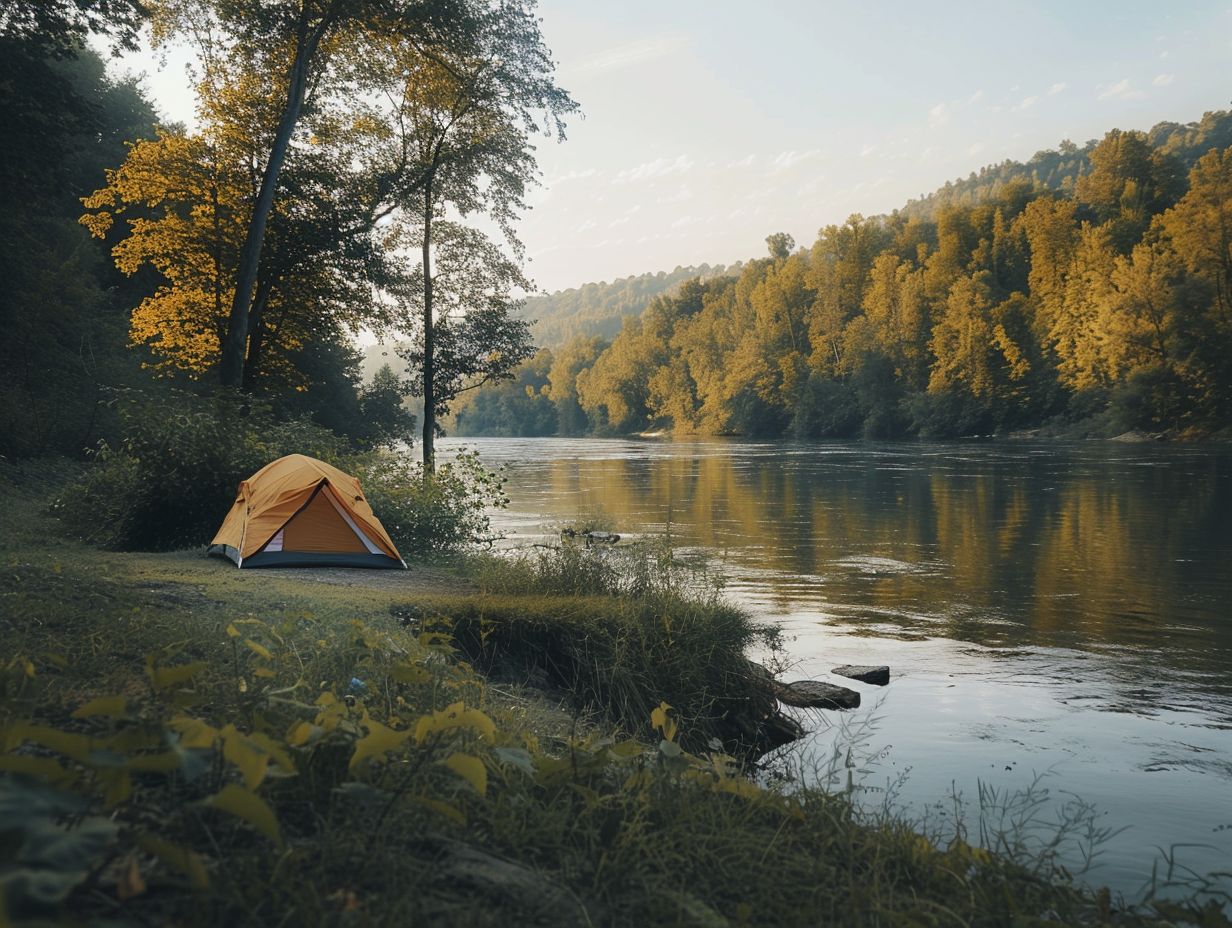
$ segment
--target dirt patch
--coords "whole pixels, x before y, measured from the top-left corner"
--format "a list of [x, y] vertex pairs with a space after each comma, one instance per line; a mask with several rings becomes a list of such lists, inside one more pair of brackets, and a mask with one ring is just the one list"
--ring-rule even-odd
[[406, 570], [369, 570], [354, 568], [321, 568], [317, 567], [254, 569], [244, 572], [250, 574], [272, 574], [282, 579], [360, 588], [413, 596], [474, 593], [478, 590], [472, 582], [446, 569], [413, 564]]

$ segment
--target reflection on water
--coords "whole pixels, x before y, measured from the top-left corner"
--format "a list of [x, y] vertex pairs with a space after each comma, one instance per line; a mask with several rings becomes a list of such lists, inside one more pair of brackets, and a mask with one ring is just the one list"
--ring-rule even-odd
[[625, 535], [669, 529], [681, 545], [704, 549], [722, 561], [732, 596], [785, 627], [801, 677], [822, 675], [838, 663], [890, 663], [896, 679], [886, 690], [864, 689], [881, 700], [875, 741], [894, 745], [886, 765], [912, 768], [904, 798], [925, 801], [978, 780], [1013, 786], [1048, 768], [1056, 785], [1097, 803], [1115, 823], [1133, 826], [1109, 846], [1097, 877], [1131, 892], [1149, 871], [1157, 847], [1186, 841], [1214, 847], [1185, 850], [1182, 860], [1199, 870], [1226, 869], [1232, 853], [1232, 820], [1232, 584], [1232, 453], [1208, 448], [1079, 444], [888, 445], [472, 439], [487, 464], [507, 464], [512, 507], [497, 520], [519, 540], [549, 532], [554, 524], [598, 511]]

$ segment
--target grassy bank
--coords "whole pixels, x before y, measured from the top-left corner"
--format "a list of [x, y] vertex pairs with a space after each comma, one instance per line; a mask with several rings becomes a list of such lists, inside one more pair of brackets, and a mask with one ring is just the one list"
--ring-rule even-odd
[[7, 474], [0, 536], [0, 782], [0, 924], [50, 918], [123, 924], [378, 925], [425, 922], [465, 925], [916, 925], [1158, 924], [1184, 920], [1189, 910], [1116, 912], [1107, 897], [1079, 891], [1047, 869], [1023, 867], [957, 840], [940, 847], [894, 819], [863, 820], [842, 795], [764, 788], [743, 775], [728, 752], [733, 733], [722, 725], [746, 693], [742, 649], [766, 632], [699, 590], [682, 597], [661, 584], [663, 573], [590, 577], [579, 591], [545, 566], [398, 575], [405, 583], [322, 582], [301, 571], [242, 571], [194, 553], [143, 555], [102, 553], [49, 532], [44, 503], [55, 482]]

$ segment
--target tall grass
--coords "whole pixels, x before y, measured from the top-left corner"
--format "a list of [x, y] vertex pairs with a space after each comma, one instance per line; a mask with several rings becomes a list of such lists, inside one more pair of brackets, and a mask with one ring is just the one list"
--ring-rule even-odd
[[[690, 733], [695, 716], [660, 704], [707, 706], [708, 662], [676, 659], [671, 650], [725, 664], [755, 630], [747, 618], [661, 590], [640, 597], [485, 594], [457, 600], [418, 601], [412, 622], [404, 594], [303, 582], [288, 574], [249, 575], [184, 555], [121, 556], [43, 539], [21, 495], [0, 518], [0, 633], [7, 646], [0, 665], [0, 922], [180, 925], [443, 925], [782, 926], [1229, 924], [1218, 912], [1193, 905], [1125, 907], [1074, 886], [1051, 864], [1033, 868], [956, 839], [934, 844], [901, 819], [865, 820], [843, 790], [765, 788], [739, 775], [733, 760]], [[493, 683], [463, 659], [459, 629], [469, 624], [492, 657], [521, 631], [567, 626], [578, 686], [621, 704], [587, 723], [565, 716], [532, 689]]]

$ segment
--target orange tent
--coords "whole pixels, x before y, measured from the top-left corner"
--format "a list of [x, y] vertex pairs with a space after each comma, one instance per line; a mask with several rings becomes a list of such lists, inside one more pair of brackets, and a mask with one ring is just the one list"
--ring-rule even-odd
[[313, 565], [400, 568], [406, 567], [391, 539], [367, 502], [357, 479], [322, 461], [296, 453], [271, 462], [240, 484], [235, 501], [207, 551], [230, 558], [240, 567]]

